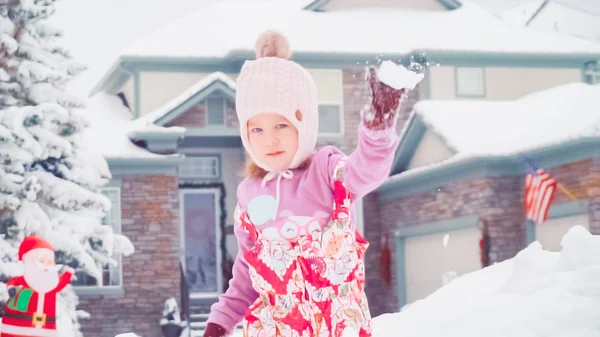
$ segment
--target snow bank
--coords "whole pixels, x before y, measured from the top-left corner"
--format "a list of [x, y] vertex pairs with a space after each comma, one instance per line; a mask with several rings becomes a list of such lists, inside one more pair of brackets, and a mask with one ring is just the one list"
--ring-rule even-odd
[[589, 126], [600, 126], [600, 111], [598, 110], [600, 94], [600, 85], [592, 85], [584, 83], [569, 83], [531, 94], [514, 101], [487, 101], [461, 100], [445, 101], [441, 100], [421, 101], [414, 106], [415, 112], [423, 117], [426, 123], [460, 154], [479, 155], [493, 155], [512, 154], [516, 152], [580, 137], [597, 135], [597, 128]]
[[514, 258], [479, 271], [461, 276], [428, 297], [406, 307], [399, 313], [382, 315], [373, 319], [374, 337], [478, 337], [482, 336], [555, 337], [591, 337], [600, 335], [600, 236], [594, 236], [581, 226], [575, 226], [563, 237], [561, 253], [544, 251], [539, 243], [533, 243]]

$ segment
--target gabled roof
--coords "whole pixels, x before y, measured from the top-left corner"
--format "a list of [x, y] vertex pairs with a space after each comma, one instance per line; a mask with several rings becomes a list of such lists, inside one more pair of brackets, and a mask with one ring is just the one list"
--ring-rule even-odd
[[[305, 7], [304, 8], [305, 10], [320, 11], [331, 1], [329, 0], [313, 0]], [[436, 0], [439, 2], [448, 9], [455, 9], [460, 7], [461, 6], [461, 2], [457, 0]]]
[[[456, 155], [446, 163], [475, 158], [492, 157], [509, 157], [588, 137], [600, 137], [600, 85], [592, 85], [584, 83], [570, 83], [531, 94], [514, 101], [482, 101], [464, 100], [442, 101], [421, 101], [415, 104], [412, 115], [404, 130], [401, 142], [397, 150], [392, 174], [402, 174], [406, 167], [426, 130], [431, 130], [443, 140], [447, 146], [455, 151]], [[443, 161], [431, 166], [444, 165]], [[413, 170], [421, 171], [427, 168], [417, 168]]]
[[[330, 12], [318, 12], [303, 10], [307, 0], [263, 0], [259, 1], [219, 0], [169, 25], [138, 41], [124, 52], [98, 84], [93, 92], [124, 83], [132, 71], [123, 68], [131, 64], [133, 69], [136, 63], [160, 62], [164, 64], [180, 63], [192, 66], [209, 65], [222, 69], [239, 67], [246, 59], [253, 58], [254, 44], [259, 34], [268, 29], [278, 29], [289, 38], [293, 52], [293, 59], [301, 63], [327, 62], [334, 64], [351, 61], [355, 64], [376, 58], [405, 59], [412, 55], [425, 55], [428, 60], [434, 62], [438, 59], [451, 60], [482, 60], [489, 59], [499, 65], [503, 62], [544, 64], [554, 62], [573, 67], [581, 67], [584, 63], [600, 57], [600, 45], [584, 40], [558, 34], [537, 31], [505, 21], [470, 3], [454, 10], [442, 12], [387, 8], [383, 9], [371, 8]], [[398, 35], [398, 31], [411, 33]]]
[[308, 5], [304, 7], [305, 10], [320, 11], [326, 4], [330, 2], [330, 0], [312, 0]]
[[[84, 133], [84, 139], [109, 161], [128, 160], [142, 160], [147, 163], [151, 161], [156, 162], [179, 158], [178, 156], [157, 154], [151, 152], [143, 148], [136, 146], [130, 139], [130, 133], [140, 128], [136, 120], [132, 119], [131, 112], [124, 106], [118, 97], [101, 93], [88, 100], [88, 105], [84, 112], [86, 117], [90, 122], [90, 126]], [[182, 136], [185, 130], [182, 128], [160, 128], [155, 126], [152, 130], [155, 132], [162, 132], [163, 135], [172, 139], [176, 139]]]
[[[535, 0], [513, 8], [504, 11], [498, 14], [503, 19], [527, 26], [533, 29], [537, 29], [549, 31], [554, 31], [600, 42], [600, 13], [595, 13], [588, 9], [581, 8], [573, 4], [568, 4], [555, 1]], [[589, 7], [593, 7], [593, 2], [589, 2]], [[600, 6], [596, 5], [600, 9]]]
[[215, 72], [202, 79], [173, 99], [151, 112], [139, 118], [135, 123], [141, 127], [149, 125], [156, 125], [163, 126], [176, 118], [203, 100], [212, 93], [220, 92], [234, 100], [235, 98], [236, 82], [227, 75], [221, 72]]

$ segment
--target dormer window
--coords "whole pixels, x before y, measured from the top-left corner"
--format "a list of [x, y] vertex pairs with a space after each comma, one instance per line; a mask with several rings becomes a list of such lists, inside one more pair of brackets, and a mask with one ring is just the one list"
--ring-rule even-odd
[[227, 101], [224, 97], [218, 95], [214, 95], [209, 97], [205, 100], [206, 108], [206, 117], [207, 125], [218, 125], [220, 126], [225, 125]]

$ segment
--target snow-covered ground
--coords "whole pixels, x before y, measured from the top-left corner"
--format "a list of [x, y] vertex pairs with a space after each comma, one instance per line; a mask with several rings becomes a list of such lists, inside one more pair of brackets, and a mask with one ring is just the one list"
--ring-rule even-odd
[[[590, 234], [584, 227], [575, 226], [562, 239], [562, 252], [545, 251], [537, 241], [523, 250], [514, 258], [457, 278], [428, 297], [405, 307], [401, 312], [379, 316], [373, 319], [374, 337], [528, 337], [600, 337], [600, 236]], [[243, 332], [239, 331], [232, 336], [241, 337]]]
[[562, 239], [562, 252], [544, 251], [539, 243], [533, 243], [512, 259], [457, 278], [428, 297], [406, 307], [399, 313], [382, 315], [373, 319], [374, 337], [491, 337], [495, 336], [528, 337], [585, 337], [600, 336], [600, 236], [594, 236], [581, 226], [575, 226]]

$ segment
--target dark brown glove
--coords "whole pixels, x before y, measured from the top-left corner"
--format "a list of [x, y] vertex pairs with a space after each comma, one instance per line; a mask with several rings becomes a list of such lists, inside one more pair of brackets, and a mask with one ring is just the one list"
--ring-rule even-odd
[[361, 113], [365, 124], [370, 129], [380, 130], [395, 126], [397, 114], [400, 104], [400, 100], [405, 90], [403, 89], [398, 90], [393, 88], [382, 82], [378, 79], [375, 67], [371, 66], [366, 69], [366, 83], [369, 96], [369, 102]]
[[225, 329], [219, 325], [214, 323], [208, 323], [205, 331], [203, 337], [222, 337], [226, 336], [227, 333]]

